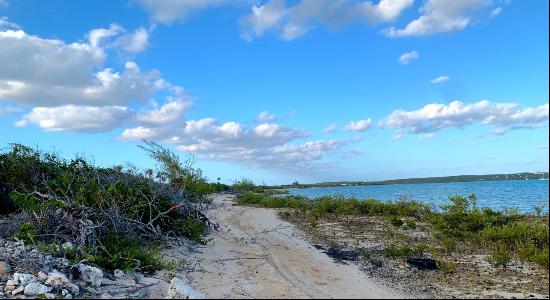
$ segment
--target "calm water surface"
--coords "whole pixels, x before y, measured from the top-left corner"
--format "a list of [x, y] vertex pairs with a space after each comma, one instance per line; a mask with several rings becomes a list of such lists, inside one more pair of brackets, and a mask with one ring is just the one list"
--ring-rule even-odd
[[329, 195], [339, 195], [361, 199], [372, 198], [385, 201], [396, 201], [401, 196], [406, 196], [410, 199], [414, 199], [428, 204], [432, 204], [437, 206], [449, 203], [448, 196], [453, 195], [461, 195], [466, 196], [474, 193], [477, 197], [478, 206], [487, 207], [497, 210], [516, 208], [523, 212], [532, 212], [535, 205], [545, 204], [544, 212], [548, 212], [549, 190], [549, 180], [509, 180], [507, 181], [486, 181], [420, 184], [402, 184], [367, 186], [353, 186], [323, 187], [296, 189], [289, 189], [290, 195], [299, 195], [312, 198]]

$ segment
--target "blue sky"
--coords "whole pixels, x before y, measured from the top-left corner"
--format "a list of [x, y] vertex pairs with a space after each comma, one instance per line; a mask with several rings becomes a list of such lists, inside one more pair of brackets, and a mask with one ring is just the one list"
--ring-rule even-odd
[[69, 158], [76, 153], [92, 157], [100, 165], [110, 165], [128, 161], [147, 168], [152, 162], [136, 146], [144, 138], [162, 143], [182, 154], [192, 153], [210, 180], [219, 177], [226, 183], [245, 176], [265, 183], [308, 182], [343, 180], [377, 180], [394, 178], [548, 170], [548, 0], [468, 0], [453, 2], [438, 0], [385, 0], [381, 1], [325, 0], [296, 0], [242, 1], [210, 0], [46, 1], [0, 0], [0, 146], [15, 142], [58, 151]]

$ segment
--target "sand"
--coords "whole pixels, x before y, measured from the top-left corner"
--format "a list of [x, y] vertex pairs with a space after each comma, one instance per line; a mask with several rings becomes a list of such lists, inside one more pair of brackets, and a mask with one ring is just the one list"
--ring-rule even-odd
[[220, 226], [219, 231], [211, 233], [208, 244], [190, 252], [188, 248], [174, 249], [169, 250], [167, 255], [177, 259], [184, 258], [190, 268], [185, 275], [192, 287], [205, 294], [207, 298], [402, 298], [406, 296], [381, 285], [370, 278], [355, 265], [336, 263], [324, 253], [312, 246], [293, 225], [280, 219], [274, 210], [234, 205], [234, 195], [221, 194], [214, 197], [212, 208], [208, 213], [209, 217]]

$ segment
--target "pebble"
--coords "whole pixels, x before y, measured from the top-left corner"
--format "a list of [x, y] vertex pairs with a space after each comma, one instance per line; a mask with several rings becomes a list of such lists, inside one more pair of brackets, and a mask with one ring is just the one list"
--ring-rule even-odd
[[9, 265], [4, 261], [0, 261], [0, 275], [6, 275], [10, 273], [11, 273], [11, 269]]

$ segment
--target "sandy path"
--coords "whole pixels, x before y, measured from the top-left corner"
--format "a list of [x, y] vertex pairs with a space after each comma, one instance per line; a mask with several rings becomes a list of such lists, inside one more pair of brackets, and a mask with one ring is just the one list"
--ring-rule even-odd
[[[234, 195], [217, 195], [214, 200], [214, 207], [209, 213], [209, 217], [220, 225], [220, 230], [212, 234], [212, 238], [206, 246], [199, 248], [197, 252], [185, 254], [185, 259], [194, 267], [187, 275], [191, 286], [202, 292], [209, 298], [393, 298], [404, 297], [375, 283], [354, 265], [337, 264], [325, 254], [317, 250], [294, 229], [292, 225], [279, 219], [273, 210], [233, 205]], [[177, 256], [176, 250], [171, 255]]]

